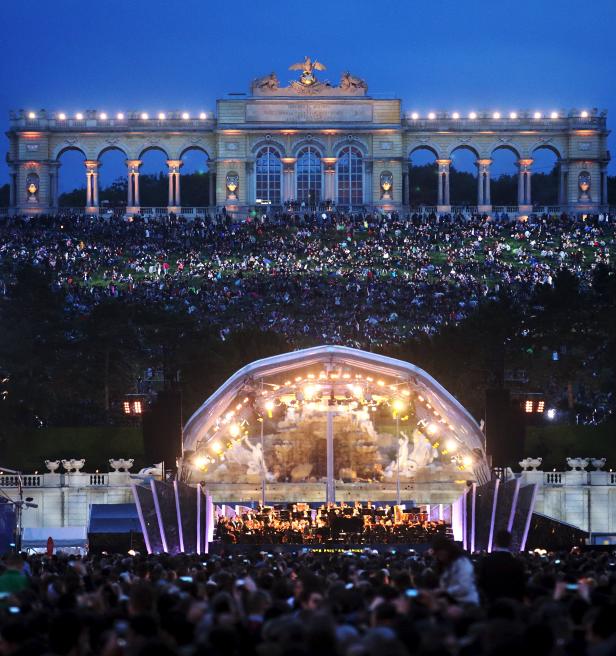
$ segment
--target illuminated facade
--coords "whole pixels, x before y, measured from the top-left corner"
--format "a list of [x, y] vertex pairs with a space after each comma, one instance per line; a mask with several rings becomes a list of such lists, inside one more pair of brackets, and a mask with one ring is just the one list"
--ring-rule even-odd
[[342, 346], [320, 346], [264, 359], [248, 365], [225, 382], [191, 417], [184, 429], [184, 477], [194, 482], [204, 481], [215, 500], [234, 501], [260, 500], [277, 501], [371, 500], [380, 501], [400, 499], [431, 503], [449, 503], [458, 498], [469, 482], [485, 483], [489, 478], [483, 435], [471, 415], [445, 390], [423, 370], [398, 360]]
[[[175, 212], [192, 215], [205, 212], [205, 208], [183, 208], [181, 194], [182, 155], [192, 148], [206, 153], [211, 180], [208, 206], [242, 211], [261, 203], [276, 206], [294, 200], [309, 206], [367, 207], [389, 209], [415, 206], [410, 155], [420, 148], [434, 153], [438, 166], [436, 212], [450, 212], [450, 167], [454, 150], [469, 149], [476, 157], [477, 185], [476, 209], [487, 212], [503, 210], [492, 205], [490, 187], [492, 155], [498, 148], [514, 152], [518, 168], [517, 204], [506, 209], [511, 213], [533, 211], [532, 180], [534, 153], [539, 149], [550, 149], [558, 159], [560, 182], [558, 202], [553, 211], [593, 212], [607, 206], [607, 132], [605, 112], [578, 110], [551, 112], [472, 112], [468, 114], [431, 112], [425, 116], [402, 110], [400, 99], [369, 96], [366, 82], [345, 72], [337, 86], [318, 80], [309, 60], [305, 71], [286, 87], [281, 87], [275, 73], [254, 81], [249, 94], [237, 94], [218, 100], [216, 113], [171, 112], [152, 114], [141, 112], [108, 113], [90, 110], [68, 116], [62, 112], [22, 111], [11, 113], [9, 130], [10, 212], [34, 214], [57, 210], [61, 154], [70, 149], [84, 153], [87, 190], [86, 213], [97, 214], [100, 208], [98, 179], [101, 154], [113, 148], [125, 154], [128, 183], [127, 213]], [[167, 156], [169, 183], [168, 205], [164, 208], [144, 208], [140, 200], [139, 173], [144, 152], [158, 148]]]

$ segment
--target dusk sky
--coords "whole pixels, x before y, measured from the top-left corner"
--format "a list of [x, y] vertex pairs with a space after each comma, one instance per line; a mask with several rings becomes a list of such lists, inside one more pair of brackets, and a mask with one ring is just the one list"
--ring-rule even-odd
[[[233, 3], [208, 0], [105, 0], [101, 2], [32, 0], [26, 4], [5, 1], [0, 4], [4, 56], [0, 62], [0, 119], [4, 132], [8, 125], [8, 109], [55, 110], [72, 114], [89, 108], [104, 111], [214, 111], [216, 98], [231, 92], [246, 92], [252, 79], [275, 70], [283, 84], [296, 76], [287, 67], [309, 53], [328, 66], [322, 77], [336, 83], [344, 69], [367, 80], [370, 94], [400, 96], [407, 111], [531, 110], [608, 109], [608, 126], [616, 125], [616, 2], [612, 0], [516, 0], [504, 3], [485, 0], [395, 1], [381, 0], [316, 0], [306, 3], [293, 0], [237, 0]], [[123, 170], [117, 158], [100, 180], [104, 185]], [[9, 181], [4, 153], [0, 159], [0, 185]], [[615, 135], [610, 136], [611, 151], [616, 149]], [[616, 164], [612, 162], [609, 173], [616, 174]]]

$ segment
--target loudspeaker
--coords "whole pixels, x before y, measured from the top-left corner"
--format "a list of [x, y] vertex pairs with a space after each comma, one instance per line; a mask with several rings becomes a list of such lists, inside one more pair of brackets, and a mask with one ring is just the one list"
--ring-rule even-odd
[[492, 456], [492, 467], [514, 467], [523, 456], [525, 436], [525, 425], [522, 410], [518, 403], [512, 402], [509, 390], [499, 388], [486, 390], [486, 401], [485, 424], [487, 453]]
[[182, 425], [181, 396], [179, 392], [169, 391], [160, 391], [155, 400], [144, 414], [142, 422], [144, 450], [146, 458], [150, 465], [164, 461], [166, 470], [175, 468], [176, 458], [182, 453]]

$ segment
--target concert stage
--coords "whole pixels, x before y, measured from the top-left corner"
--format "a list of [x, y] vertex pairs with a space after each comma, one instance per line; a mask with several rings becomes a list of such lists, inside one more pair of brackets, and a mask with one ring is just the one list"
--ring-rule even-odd
[[268, 358], [251, 363], [231, 376], [190, 418], [183, 430], [183, 454], [179, 461], [178, 480], [172, 484], [155, 481], [133, 488], [148, 551], [185, 551], [205, 554], [214, 538], [214, 528], [223, 506], [306, 504], [367, 503], [426, 507], [429, 519], [449, 523], [454, 537], [470, 550], [491, 549], [494, 534], [500, 527], [513, 531], [515, 548], [524, 548], [534, 502], [535, 486], [520, 486], [519, 478], [502, 482], [492, 477], [485, 450], [485, 437], [472, 415], [428, 373], [407, 362], [347, 347], [319, 346]]

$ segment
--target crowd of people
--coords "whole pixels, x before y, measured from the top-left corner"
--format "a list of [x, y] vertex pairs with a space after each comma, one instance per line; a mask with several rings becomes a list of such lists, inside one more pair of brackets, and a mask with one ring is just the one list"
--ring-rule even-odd
[[448, 539], [437, 536], [430, 550], [420, 554], [404, 548], [381, 553], [369, 549], [331, 553], [265, 551], [230, 555], [106, 555], [81, 557], [61, 555], [9, 556], [0, 563], [0, 654], [15, 656], [180, 656], [217, 655], [300, 656], [503, 656], [607, 656], [616, 653], [616, 555], [609, 552], [530, 553], [513, 555], [508, 549], [510, 534], [500, 532], [494, 553], [469, 555]]
[[95, 218], [61, 213], [54, 216], [30, 218], [16, 217], [0, 223], [0, 262], [6, 264], [29, 263], [52, 272], [57, 286], [66, 290], [69, 309], [84, 313], [106, 297], [126, 297], [142, 301], [162, 300], [172, 309], [184, 310], [219, 330], [222, 338], [232, 330], [256, 326], [281, 333], [293, 344], [309, 339], [357, 346], [391, 344], [421, 333], [434, 334], [444, 325], [464, 319], [483, 299], [495, 297], [504, 285], [516, 296], [527, 299], [537, 284], [551, 284], [562, 266], [577, 274], [583, 286], [589, 286], [594, 265], [612, 262], [615, 245], [614, 216], [532, 216], [517, 220], [495, 220], [487, 215], [455, 216], [379, 214], [293, 213], [251, 217], [239, 223], [225, 217], [189, 220], [178, 217]]
[[342, 503], [338, 505], [331, 503], [312, 510], [307, 504], [290, 504], [291, 507], [259, 507], [253, 511], [247, 508], [245, 513], [235, 513], [231, 516], [220, 515], [217, 520], [216, 537], [222, 544], [312, 544], [325, 545], [348, 544], [419, 544], [429, 542], [437, 535], [447, 535], [448, 525], [442, 520], [431, 521], [425, 512], [421, 512], [420, 508], [411, 508], [408, 512], [400, 506], [387, 506], [381, 507], [355, 502], [353, 506]]
[[[591, 291], [598, 265], [612, 266], [616, 246], [615, 217], [611, 215], [502, 217], [477, 215], [317, 212], [289, 208], [283, 213], [249, 215], [239, 222], [224, 214], [191, 220], [174, 216], [96, 217], [65, 213], [35, 217], [10, 217], [0, 223], [0, 293], [9, 296], [19, 267], [30, 265], [49, 274], [53, 288], [61, 293], [65, 314], [78, 326], [101, 303], [116, 301], [160, 309], [176, 318], [189, 316], [192, 323], [223, 340], [240, 331], [272, 331], [282, 336], [284, 343], [296, 348], [322, 343], [340, 344], [365, 349], [390, 349], [414, 337], [433, 336], [464, 321], [486, 303], [498, 300], [502, 290], [530, 317], [537, 286], [552, 287], [563, 268], [575, 275], [582, 291]], [[568, 380], [555, 378], [555, 366], [538, 383], [551, 404], [567, 406], [570, 417], [582, 423], [599, 423], [612, 412], [613, 400], [605, 390], [606, 376], [602, 336], [587, 342], [583, 368], [573, 389]], [[521, 324], [506, 337], [521, 344], [526, 327]], [[567, 340], [553, 339], [556, 349]]]

